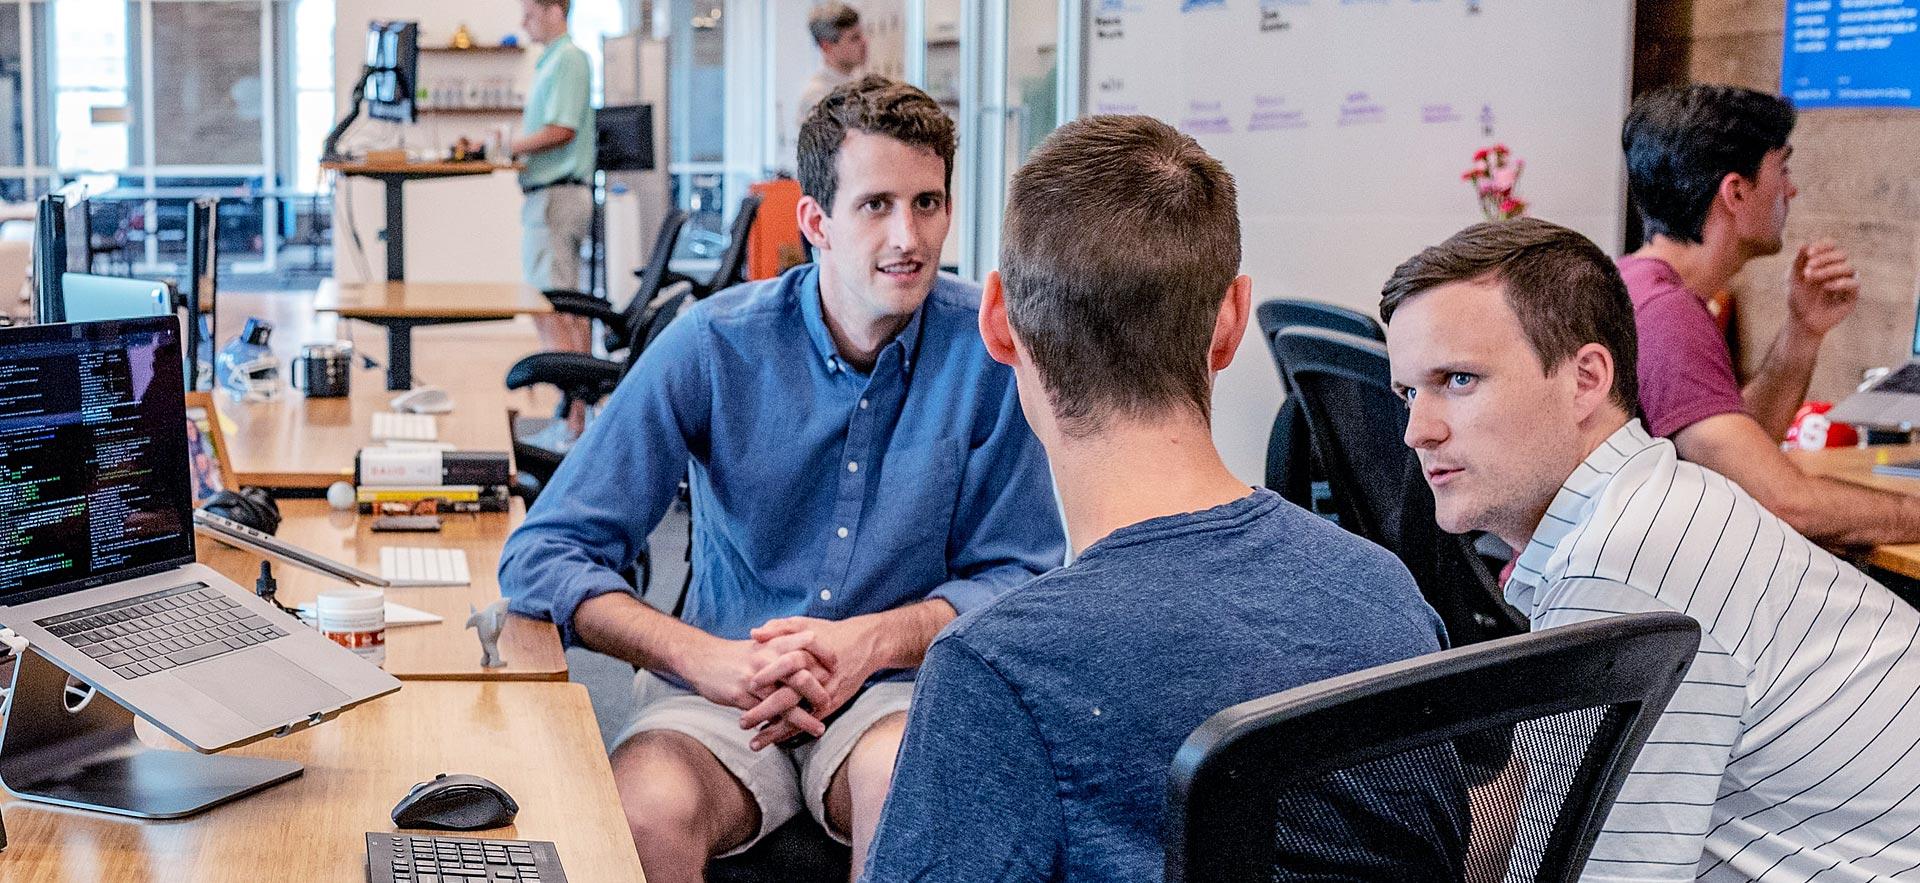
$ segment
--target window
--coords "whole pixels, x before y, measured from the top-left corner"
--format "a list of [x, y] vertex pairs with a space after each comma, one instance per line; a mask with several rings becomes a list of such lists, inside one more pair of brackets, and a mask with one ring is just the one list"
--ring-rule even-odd
[[334, 55], [335, 0], [294, 0], [292, 37], [293, 119], [293, 144], [291, 173], [286, 185], [302, 192], [319, 189], [321, 180], [319, 166], [322, 143], [335, 122]]
[[77, 171], [119, 170], [129, 165], [128, 20], [129, 4], [121, 0], [55, 0], [53, 12], [53, 46], [54, 148], [57, 167]]

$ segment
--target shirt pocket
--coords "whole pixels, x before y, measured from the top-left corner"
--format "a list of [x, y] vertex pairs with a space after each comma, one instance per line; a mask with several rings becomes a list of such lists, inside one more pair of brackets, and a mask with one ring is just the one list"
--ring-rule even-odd
[[886, 535], [897, 537], [902, 561], [914, 563], [916, 569], [927, 567], [945, 576], [948, 540], [951, 535], [967, 448], [964, 439], [944, 437], [920, 449], [890, 452], [877, 489], [875, 513], [883, 522], [874, 526]]

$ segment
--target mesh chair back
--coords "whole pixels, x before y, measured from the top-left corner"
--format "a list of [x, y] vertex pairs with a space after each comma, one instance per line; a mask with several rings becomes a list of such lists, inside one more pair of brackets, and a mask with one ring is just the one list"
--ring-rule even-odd
[[[1266, 465], [1266, 486], [1297, 505], [1317, 511], [1315, 482], [1324, 484], [1324, 474], [1313, 461], [1305, 416], [1296, 398], [1288, 389], [1270, 432]], [[1278, 368], [1281, 354], [1274, 348], [1275, 337], [1282, 329], [1299, 326], [1324, 328], [1384, 342], [1384, 330], [1370, 316], [1335, 305], [1303, 300], [1278, 299], [1259, 304], [1256, 317]], [[1284, 367], [1280, 367], [1283, 390], [1286, 386]]]
[[668, 267], [678, 241], [689, 219], [687, 212], [675, 209], [668, 212], [662, 222], [646, 264], [640, 272], [639, 283], [634, 296], [622, 313], [623, 325], [618, 337], [610, 330], [606, 342], [609, 352], [624, 349], [639, 336], [650, 321], [652, 303], [666, 285], [669, 275]]
[[1256, 316], [1263, 333], [1269, 340], [1281, 329], [1296, 326], [1314, 327], [1341, 332], [1385, 343], [1385, 332], [1381, 325], [1373, 318], [1363, 313], [1336, 305], [1314, 301], [1291, 299], [1276, 299], [1261, 303], [1256, 310]]
[[1688, 616], [1669, 612], [1611, 617], [1419, 657], [1296, 688], [1225, 709], [1197, 728], [1172, 761], [1164, 828], [1167, 881], [1261, 880], [1528, 881], [1554, 883], [1576, 880], [1627, 773], [1698, 649], [1699, 625]]
[[1468, 538], [1443, 532], [1434, 521], [1434, 500], [1415, 454], [1403, 442], [1407, 418], [1405, 406], [1391, 388], [1386, 350], [1381, 343], [1325, 329], [1294, 327], [1276, 333], [1274, 343], [1294, 397], [1301, 403], [1315, 458], [1326, 477], [1342, 526], [1392, 551], [1409, 568], [1429, 604], [1439, 613], [1455, 646], [1522, 633], [1528, 628], [1523, 618], [1503, 601], [1497, 581]]
[[751, 229], [763, 198], [758, 194], [749, 194], [741, 202], [729, 232], [729, 241], [712, 278], [697, 295], [702, 298], [746, 281], [746, 268]]

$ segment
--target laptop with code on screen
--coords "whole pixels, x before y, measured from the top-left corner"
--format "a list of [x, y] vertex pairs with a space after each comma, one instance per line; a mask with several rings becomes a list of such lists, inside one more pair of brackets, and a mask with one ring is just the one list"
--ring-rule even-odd
[[304, 727], [400, 687], [394, 678], [275, 609], [224, 576], [195, 561], [192, 483], [178, 319], [171, 316], [0, 329], [0, 622], [27, 639], [43, 657], [197, 750], [212, 751]]

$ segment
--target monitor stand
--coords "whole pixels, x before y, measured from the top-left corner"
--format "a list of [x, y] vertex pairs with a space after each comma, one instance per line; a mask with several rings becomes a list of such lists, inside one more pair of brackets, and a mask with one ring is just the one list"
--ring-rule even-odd
[[300, 775], [302, 767], [294, 762], [255, 758], [202, 755], [190, 751], [153, 748], [142, 743], [134, 731], [134, 714], [98, 690], [76, 712], [69, 709], [68, 673], [30, 647], [18, 656], [5, 723], [0, 726], [0, 784], [24, 799], [141, 818], [158, 819], [183, 817]]

